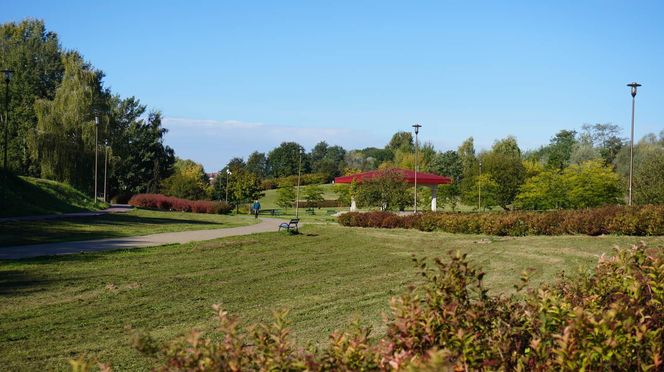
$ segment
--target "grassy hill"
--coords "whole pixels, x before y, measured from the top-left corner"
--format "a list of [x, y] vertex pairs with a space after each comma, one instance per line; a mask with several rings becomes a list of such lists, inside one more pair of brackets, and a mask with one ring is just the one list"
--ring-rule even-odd
[[[266, 195], [259, 200], [263, 209], [269, 209], [280, 208], [276, 203], [278, 196], [277, 189], [263, 191]], [[336, 200], [340, 197], [334, 191], [334, 184], [322, 184], [324, 185], [319, 185], [324, 191], [323, 197], [327, 200]], [[300, 201], [305, 199], [303, 195], [300, 195]], [[301, 191], [302, 193], [305, 186], [302, 186]]]
[[53, 181], [28, 177], [22, 177], [10, 175], [7, 182], [8, 192], [5, 198], [0, 195], [0, 202], [3, 206], [0, 209], [0, 217], [31, 215], [54, 214], [91, 211], [106, 207], [102, 202], [96, 205], [92, 199], [69, 185]]

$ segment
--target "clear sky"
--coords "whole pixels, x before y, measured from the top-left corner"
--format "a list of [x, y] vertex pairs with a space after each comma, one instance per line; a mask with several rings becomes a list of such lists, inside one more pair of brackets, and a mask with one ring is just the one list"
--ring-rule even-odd
[[56, 1], [4, 0], [0, 6], [0, 21], [18, 21], [26, 17], [43, 19], [50, 30], [57, 32], [64, 47], [79, 50], [84, 57], [106, 73], [105, 84], [124, 97], [133, 95], [152, 108], [162, 110], [169, 133], [166, 139], [179, 156], [202, 162], [208, 171], [218, 170], [233, 156], [245, 157], [254, 149], [266, 151], [286, 140], [295, 140], [309, 149], [320, 140], [350, 148], [382, 147], [397, 130], [409, 130], [412, 123], [422, 123], [421, 140], [431, 142], [440, 150], [454, 149], [468, 136], [473, 136], [479, 148], [488, 148], [495, 139], [514, 134], [523, 148], [535, 148], [546, 143], [559, 129], [578, 129], [583, 123], [612, 122], [621, 126], [628, 137], [631, 105], [627, 83], [635, 80], [643, 84], [637, 97], [637, 137], [664, 129], [664, 1], [656, 1], [348, 1]]

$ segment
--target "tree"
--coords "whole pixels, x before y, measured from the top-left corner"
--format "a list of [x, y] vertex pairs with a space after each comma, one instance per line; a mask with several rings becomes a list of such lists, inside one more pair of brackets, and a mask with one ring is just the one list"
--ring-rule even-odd
[[568, 166], [570, 162], [570, 160], [574, 146], [577, 142], [576, 137], [576, 131], [572, 130], [561, 130], [552, 138], [546, 151], [548, 154], [548, 159], [547, 164], [551, 167], [557, 169], [562, 170]]
[[[59, 43], [58, 36], [53, 32], [47, 31], [43, 21], [32, 19], [27, 19], [17, 23], [10, 22], [0, 25], [0, 66], [14, 71], [9, 87], [11, 95], [9, 110], [10, 123], [8, 129], [8, 164], [9, 168], [21, 174], [36, 176], [41, 175], [41, 167], [39, 159], [32, 156], [36, 154], [34, 146], [30, 146], [29, 141], [34, 138], [38, 122], [35, 103], [40, 100], [52, 101], [55, 97], [56, 91], [62, 80], [64, 73], [63, 52]], [[5, 86], [4, 81], [0, 86], [0, 97], [5, 98]]]
[[304, 196], [308, 206], [314, 206], [321, 208], [318, 203], [322, 202], [325, 200], [323, 196], [324, 192], [322, 188], [318, 185], [309, 185], [304, 188]]
[[664, 147], [659, 147], [644, 156], [638, 167], [635, 168], [633, 182], [633, 201], [637, 204], [664, 204]]
[[520, 188], [519, 192], [516, 197], [514, 203], [517, 209], [543, 210], [564, 208], [569, 206], [567, 185], [560, 171], [556, 170], [545, 170], [527, 180]]
[[582, 125], [583, 132], [582, 137], [588, 138], [595, 148], [597, 148], [605, 164], [612, 164], [619, 151], [624, 147], [625, 141], [621, 136], [622, 129], [617, 125], [610, 123], [597, 123], [593, 125], [587, 124]]
[[191, 200], [200, 200], [209, 199], [212, 194], [212, 188], [209, 184], [207, 176], [202, 165], [188, 159], [185, 160], [177, 159], [174, 166], [174, 173], [169, 177], [162, 181], [162, 185], [161, 190], [163, 194]]
[[65, 69], [63, 81], [57, 89], [53, 100], [41, 99], [36, 102], [35, 107], [38, 122], [37, 131], [33, 139], [32, 153], [33, 159], [39, 159], [41, 177], [68, 183], [78, 189], [92, 191], [94, 176], [89, 175], [94, 163], [95, 133], [94, 113], [101, 93], [101, 73], [90, 69], [78, 54], [70, 52], [63, 59]]
[[291, 208], [295, 202], [296, 197], [296, 193], [294, 187], [295, 186], [286, 186], [278, 189], [277, 192], [278, 197], [277, 198], [276, 204], [287, 212], [288, 208]]
[[148, 114], [147, 121], [139, 118], [145, 114], [146, 108], [134, 97], [122, 100], [115, 96], [110, 112], [110, 136], [111, 156], [109, 162], [111, 194], [118, 193], [134, 193], [157, 192], [163, 180], [172, 174], [175, 158], [173, 149], [163, 144], [164, 136], [168, 130], [161, 126], [161, 113], [152, 111]]
[[302, 172], [306, 174], [307, 168], [307, 160], [305, 155], [304, 157], [304, 148], [300, 145], [294, 142], [283, 142], [280, 146], [270, 151], [267, 157], [267, 162], [270, 173], [273, 177], [285, 177], [298, 174], [298, 169], [300, 162], [300, 157], [302, 154]]
[[525, 178], [525, 170], [521, 158], [521, 152], [514, 137], [510, 136], [502, 140], [496, 141], [493, 146], [491, 151], [485, 153], [480, 156], [483, 166], [483, 173], [489, 174], [495, 182], [497, 186], [495, 196], [495, 200], [497, 204], [504, 209], [508, 210]]
[[452, 210], [455, 210], [457, 206], [458, 200], [461, 194], [459, 183], [463, 173], [463, 166], [461, 159], [456, 151], [450, 150], [445, 152], [438, 152], [433, 161], [431, 167], [434, 173], [452, 178], [453, 182], [452, 184], [442, 185], [439, 188], [440, 201], [444, 204], [449, 205]]
[[321, 173], [326, 175], [327, 181], [331, 181], [334, 177], [341, 175], [344, 167], [344, 159], [346, 152], [341, 146], [328, 146], [326, 142], [322, 141], [317, 144], [312, 150], [308, 157], [311, 165], [311, 171], [315, 173]]
[[247, 160], [246, 165], [247, 170], [255, 175], [260, 180], [264, 179], [267, 175], [267, 159], [266, 154], [255, 151], [250, 154]]
[[465, 204], [477, 206], [480, 202], [480, 209], [484, 210], [498, 204], [497, 199], [498, 189], [498, 185], [490, 173], [482, 173], [482, 175], [468, 178], [464, 180], [469, 187], [465, 188], [462, 193], [462, 199]]
[[232, 174], [229, 180], [229, 197], [236, 205], [258, 199], [263, 195], [261, 191], [260, 182], [254, 174], [244, 169], [240, 169]]
[[415, 147], [412, 132], [401, 131], [394, 134], [386, 147], [388, 149], [393, 153], [400, 151], [408, 153], [413, 152]]
[[370, 179], [366, 180], [360, 185], [357, 197], [359, 204], [365, 206], [375, 206], [379, 207], [383, 210], [391, 210], [396, 209], [403, 210], [411, 201], [411, 195], [408, 191], [409, 187], [403, 176], [392, 169], [379, 172], [376, 176]]
[[563, 177], [568, 193], [569, 206], [573, 208], [586, 208], [609, 204], [614, 204], [619, 203], [623, 194], [621, 190], [619, 176], [609, 166], [605, 166], [602, 161], [589, 161], [579, 165], [572, 165], [563, 171]]

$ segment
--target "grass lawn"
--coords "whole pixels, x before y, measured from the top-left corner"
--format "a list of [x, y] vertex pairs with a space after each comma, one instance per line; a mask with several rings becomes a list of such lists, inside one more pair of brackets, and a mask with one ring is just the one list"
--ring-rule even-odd
[[176, 232], [180, 231], [225, 228], [254, 224], [257, 221], [249, 216], [232, 216], [220, 215], [142, 210], [137, 209], [126, 213], [121, 213], [92, 217], [36, 221], [0, 222], [0, 247], [5, 246], [94, 239], [144, 235], [165, 232]]
[[168, 340], [191, 329], [212, 330], [215, 326], [211, 309], [212, 304], [219, 303], [246, 322], [269, 320], [274, 309], [289, 309], [294, 335], [301, 346], [311, 342], [326, 342], [328, 334], [335, 329], [344, 328], [356, 317], [365, 324], [372, 324], [377, 334], [384, 332], [380, 314], [388, 309], [388, 298], [401, 292], [417, 279], [409, 256], [413, 253], [421, 257], [444, 256], [448, 250], [460, 249], [470, 253], [470, 259], [486, 268], [488, 284], [495, 293], [509, 291], [525, 268], [534, 268], [533, 281], [550, 280], [561, 270], [569, 272], [590, 267], [602, 253], [610, 253], [614, 244], [625, 246], [643, 240], [653, 246], [664, 246], [664, 237], [592, 237], [582, 236], [509, 238], [422, 232], [411, 230], [388, 230], [349, 228], [325, 224], [303, 226], [301, 235], [293, 236], [283, 233], [267, 233], [170, 246], [4, 262], [0, 263], [0, 362], [6, 370], [65, 369], [68, 359], [83, 354], [112, 364], [117, 370], [144, 370], [150, 368], [152, 362], [130, 348], [126, 327], [150, 331], [157, 339]]

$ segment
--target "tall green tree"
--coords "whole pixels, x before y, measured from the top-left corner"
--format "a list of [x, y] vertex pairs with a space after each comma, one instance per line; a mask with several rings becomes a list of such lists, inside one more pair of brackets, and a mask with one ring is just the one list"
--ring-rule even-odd
[[547, 150], [548, 156], [547, 164], [552, 168], [562, 170], [570, 165], [570, 160], [574, 147], [577, 143], [576, 136], [576, 131], [572, 130], [561, 130], [552, 138]]
[[521, 157], [521, 152], [514, 137], [510, 136], [495, 142], [490, 151], [483, 154], [480, 158], [483, 165], [483, 172], [490, 175], [497, 185], [495, 200], [498, 205], [507, 211], [512, 203], [525, 179], [525, 169]]
[[35, 106], [38, 122], [37, 130], [33, 138], [33, 158], [38, 159], [42, 177], [68, 183], [80, 190], [91, 191], [94, 180], [93, 169], [95, 149], [95, 112], [99, 110], [101, 91], [101, 73], [90, 68], [77, 53], [71, 52], [63, 57], [65, 69], [63, 80], [57, 90], [53, 100], [41, 99], [36, 102]]
[[643, 157], [642, 160], [635, 169], [633, 183], [633, 202], [639, 204], [664, 204], [664, 146], [659, 146], [650, 151]]
[[388, 149], [394, 153], [401, 151], [407, 153], [413, 152], [415, 147], [412, 132], [401, 131], [394, 134], [389, 142], [386, 147]]
[[265, 154], [257, 151], [250, 154], [247, 160], [246, 164], [247, 170], [255, 175], [260, 180], [264, 179], [267, 175], [267, 158]]
[[[34, 138], [38, 121], [34, 103], [39, 100], [53, 100], [64, 74], [63, 53], [56, 33], [47, 30], [43, 21], [34, 19], [27, 19], [17, 23], [11, 22], [0, 25], [0, 66], [14, 71], [9, 87], [10, 92], [8, 144], [8, 164], [10, 169], [21, 174], [36, 176], [41, 175], [41, 168], [39, 159], [32, 156], [33, 152], [28, 141]], [[5, 98], [5, 86], [4, 81], [0, 86], [0, 97]]]
[[319, 203], [325, 200], [323, 196], [324, 192], [322, 188], [318, 185], [307, 185], [303, 191], [304, 197], [308, 205], [313, 206], [319, 207]]
[[191, 160], [187, 159], [177, 159], [174, 165], [174, 173], [169, 177], [162, 181], [161, 190], [163, 194], [191, 200], [202, 200], [209, 199], [212, 194], [212, 187], [210, 186], [208, 178], [202, 165]]
[[294, 142], [283, 142], [281, 145], [269, 152], [267, 159], [268, 167], [270, 171], [270, 175], [274, 177], [285, 177], [299, 174], [298, 173], [298, 169], [300, 162], [300, 156], [302, 156], [302, 172], [306, 173], [308, 169], [307, 162], [307, 158], [304, 152], [304, 148], [300, 145]]
[[376, 177], [366, 180], [358, 187], [357, 202], [362, 206], [369, 206], [378, 207], [384, 210], [393, 210], [395, 209], [402, 210], [412, 202], [411, 194], [408, 190], [409, 186], [402, 175], [392, 169], [388, 169], [379, 173]]

